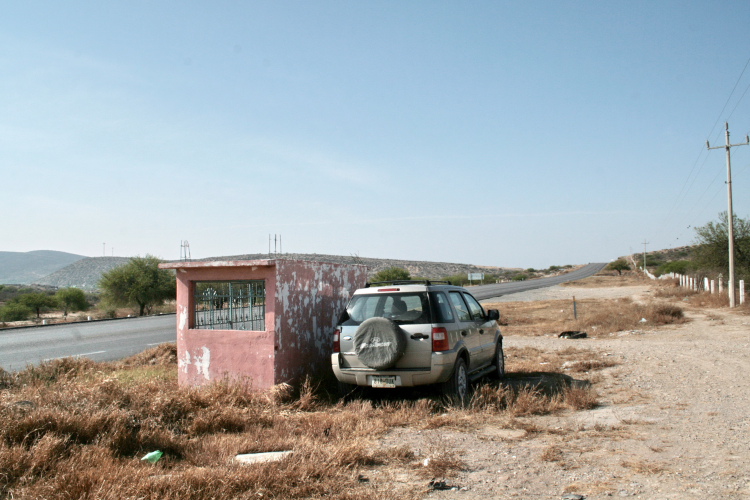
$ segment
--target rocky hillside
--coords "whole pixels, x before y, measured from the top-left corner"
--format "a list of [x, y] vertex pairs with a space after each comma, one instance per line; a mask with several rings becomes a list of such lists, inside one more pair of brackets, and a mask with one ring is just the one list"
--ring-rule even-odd
[[64, 252], [45, 250], [25, 252], [16, 252], [0, 251], [0, 284], [30, 284], [72, 263], [87, 258], [83, 256]]
[[[469, 273], [487, 273], [502, 274], [511, 269], [497, 267], [450, 263], [370, 258], [355, 256], [342, 256], [319, 254], [302, 254], [287, 253], [273, 255], [272, 258], [281, 259], [291, 259], [326, 262], [367, 265], [369, 277], [386, 268], [397, 267], [407, 269], [413, 277], [418, 277], [430, 279], [439, 279], [458, 274], [465, 275]], [[208, 258], [199, 260], [211, 261], [224, 260], [246, 260], [269, 259], [269, 254], [246, 254], [240, 255]]]
[[61, 288], [74, 287], [92, 291], [97, 289], [98, 283], [102, 274], [114, 268], [127, 263], [131, 259], [127, 257], [94, 257], [79, 260], [41, 279], [34, 282], [36, 284]]

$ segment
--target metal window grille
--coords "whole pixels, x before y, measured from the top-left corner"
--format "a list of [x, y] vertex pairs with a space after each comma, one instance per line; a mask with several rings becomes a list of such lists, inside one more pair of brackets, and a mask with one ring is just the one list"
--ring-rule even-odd
[[193, 328], [198, 329], [225, 330], [242, 330], [265, 331], [265, 282], [261, 280], [249, 280], [247, 281], [217, 282], [199, 282], [195, 283], [194, 301], [195, 307]]

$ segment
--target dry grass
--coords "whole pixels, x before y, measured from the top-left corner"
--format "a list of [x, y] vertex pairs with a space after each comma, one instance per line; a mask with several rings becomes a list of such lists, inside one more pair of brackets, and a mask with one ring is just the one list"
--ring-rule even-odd
[[519, 335], [525, 336], [552, 335], [571, 330], [582, 330], [592, 337], [608, 335], [616, 332], [656, 327], [669, 324], [678, 324], [686, 321], [681, 307], [662, 302], [637, 303], [627, 298], [609, 300], [586, 299], [575, 302], [577, 313], [574, 317], [573, 302], [563, 300], [528, 302], [509, 302], [497, 304], [487, 304], [487, 308], [496, 308], [502, 311], [505, 325], [503, 333], [510, 336]]
[[649, 461], [640, 459], [630, 459], [621, 461], [621, 465], [626, 468], [630, 469], [640, 474], [647, 475], [661, 474], [666, 471], [665, 467], [663, 465]]
[[634, 286], [654, 283], [639, 272], [624, 272], [621, 276], [615, 271], [603, 271], [591, 277], [576, 281], [562, 283], [561, 286], [572, 288], [600, 288], [604, 287], [608, 288], [617, 287]]
[[[361, 480], [364, 472], [381, 467], [416, 471], [420, 477], [448, 477], [466, 466], [448, 444], [435, 443], [425, 466], [408, 447], [380, 448], [374, 443], [393, 426], [482, 426], [490, 416], [509, 417], [545, 414], [565, 409], [584, 409], [596, 406], [596, 394], [589, 384], [553, 370], [524, 370], [540, 359], [549, 359], [550, 366], [559, 367], [568, 361], [588, 362], [587, 371], [606, 366], [582, 351], [570, 349], [556, 356], [532, 350], [512, 353], [509, 357], [507, 381], [477, 383], [469, 408], [449, 407], [439, 396], [421, 393], [404, 398], [357, 399], [346, 404], [331, 397], [324, 388], [308, 383], [296, 392], [284, 385], [263, 393], [252, 393], [244, 384], [223, 382], [200, 388], [178, 388], [176, 381], [175, 345], [165, 344], [118, 363], [97, 363], [84, 359], [63, 359], [44, 363], [15, 374], [0, 371], [0, 498], [38, 498], [53, 499], [94, 498], [109, 499], [162, 498], [166, 499], [305, 498], [363, 499], [418, 498], [421, 494], [411, 486], [386, 487]], [[291, 450], [295, 452], [280, 462], [247, 466], [232, 463], [236, 454]], [[139, 460], [144, 454], [159, 449], [165, 456], [154, 465]]]

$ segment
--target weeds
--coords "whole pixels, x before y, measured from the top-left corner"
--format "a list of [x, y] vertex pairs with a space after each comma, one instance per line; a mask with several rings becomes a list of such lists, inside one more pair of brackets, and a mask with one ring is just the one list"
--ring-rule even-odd
[[577, 302], [577, 317], [574, 317], [570, 301], [510, 302], [502, 304], [503, 313], [508, 326], [503, 330], [506, 335], [525, 335], [529, 336], [557, 334], [569, 330], [581, 330], [593, 337], [606, 335], [621, 331], [640, 329], [645, 325], [651, 328], [662, 325], [682, 323], [686, 321], [682, 309], [677, 306], [659, 303], [640, 304], [627, 299], [603, 300], [586, 299]]
[[[399, 488], [380, 488], [358, 479], [368, 469], [381, 467], [416, 468], [419, 476], [447, 477], [464, 467], [462, 460], [447, 446], [433, 445], [426, 467], [406, 446], [383, 449], [376, 446], [376, 440], [394, 426], [440, 427], [481, 425], [490, 413], [513, 418], [596, 406], [596, 394], [588, 384], [556, 371], [529, 370], [536, 360], [548, 359], [551, 367], [561, 367], [566, 360], [589, 360], [588, 371], [601, 367], [591, 353], [570, 348], [553, 355], [533, 350], [509, 352], [508, 376], [505, 382], [479, 382], [467, 409], [449, 407], [439, 396], [416, 392], [419, 397], [356, 399], [346, 404], [330, 398], [326, 388], [308, 379], [298, 391], [283, 384], [263, 393], [249, 391], [248, 383], [223, 381], [199, 388], [177, 387], [174, 345], [162, 345], [120, 363], [97, 363], [84, 359], [55, 360], [17, 373], [0, 372], [0, 483], [0, 498], [130, 498], [203, 499], [210, 490], [210, 498], [300, 498], [321, 497], [345, 499], [416, 498], [419, 494], [406, 484]], [[232, 464], [236, 454], [292, 450], [294, 454], [278, 463], [245, 466]], [[165, 456], [154, 466], [138, 460], [145, 453], [159, 449]]]

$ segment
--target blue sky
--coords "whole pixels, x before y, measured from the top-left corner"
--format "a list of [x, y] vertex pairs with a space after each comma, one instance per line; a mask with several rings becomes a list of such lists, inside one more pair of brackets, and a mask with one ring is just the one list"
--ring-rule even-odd
[[[695, 227], [717, 218], [726, 208], [725, 153], [705, 150], [705, 140], [722, 145], [724, 121], [729, 120], [732, 143], [742, 142], [750, 129], [750, 67], [743, 73], [750, 56], [750, 2], [507, 2], [383, 1], [47, 2], [6, 2], [0, 11], [0, 166], [2, 177], [0, 251], [58, 250], [86, 255], [156, 255], [165, 259], [179, 259], [181, 240], [189, 241], [193, 258], [267, 251], [269, 234], [281, 234], [284, 251], [526, 267], [602, 262], [633, 252], [691, 244]], [[732, 149], [735, 214], [750, 217], [750, 147]]]

